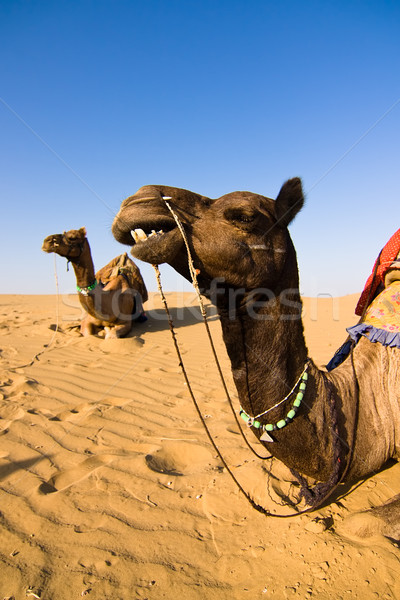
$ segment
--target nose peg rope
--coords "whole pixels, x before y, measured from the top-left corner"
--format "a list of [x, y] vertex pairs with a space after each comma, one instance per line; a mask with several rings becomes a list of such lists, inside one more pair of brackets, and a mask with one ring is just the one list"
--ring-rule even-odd
[[[310, 507], [301, 509], [291, 514], [282, 514], [270, 512], [262, 506], [256, 503], [254, 499], [246, 492], [231, 470], [213, 439], [208, 427], [203, 417], [193, 392], [185, 369], [174, 329], [172, 318], [162, 289], [160, 272], [158, 266], [153, 264], [155, 270], [159, 292], [167, 315], [170, 329], [182, 372], [194, 405], [209, 440], [225, 468], [238, 488], [254, 509], [266, 516], [272, 516], [278, 518], [289, 518], [311, 512], [323, 504], [336, 488], [343, 479], [350, 463], [348, 463], [341, 477], [333, 485], [328, 486], [328, 491], [325, 490], [325, 484], [317, 484], [315, 488], [319, 493], [319, 497]], [[211, 347], [226, 395], [231, 409], [242, 436], [247, 445], [254, 454], [260, 459], [271, 458], [273, 456], [262, 457], [251, 447], [244, 434], [235, 411], [224, 379], [208, 324], [206, 311], [201, 296], [197, 279], [198, 271], [195, 269], [189, 246], [185, 232], [179, 219], [168, 202], [172, 197], [163, 197], [164, 202], [171, 213], [180, 231], [186, 247], [188, 259], [188, 263], [193, 285], [197, 294], [201, 311], [206, 328]], [[303, 477], [300, 482], [304, 490], [309, 490]], [[298, 500], [298, 503], [301, 499], [301, 494]]]
[[256, 503], [244, 489], [231, 470], [221, 453], [214, 440], [204, 419], [195, 397], [185, 368], [183, 362], [182, 357], [177, 340], [172, 319], [164, 293], [162, 289], [159, 267], [153, 264], [153, 267], [155, 271], [159, 291], [168, 319], [170, 329], [173, 341], [178, 357], [180, 366], [191, 397], [196, 410], [202, 424], [209, 440], [212, 446], [216, 452], [224, 467], [231, 477], [238, 488], [253, 507], [260, 512], [267, 515], [287, 517], [292, 515], [276, 515], [273, 513], [269, 513], [262, 507]]
[[[224, 467], [240, 491], [255, 510], [266, 516], [272, 516], [278, 518], [289, 518], [310, 512], [314, 507], [306, 508], [291, 514], [282, 514], [270, 512], [262, 506], [257, 503], [245, 490], [235, 476], [222, 455], [211, 434], [199, 407], [193, 392], [183, 361], [177, 340], [172, 319], [162, 287], [161, 281], [161, 277], [158, 265], [153, 264], [156, 276], [158, 288], [167, 316], [172, 337], [179, 361], [179, 365], [181, 369], [191, 397], [197, 413], [204, 428], [207, 436], [212, 446], [216, 452]], [[260, 456], [251, 446], [245, 436], [233, 406], [222, 372], [208, 324], [206, 311], [203, 303], [198, 285], [197, 276], [198, 273], [194, 266], [187, 238], [179, 219], [168, 202], [171, 198], [167, 197], [163, 197], [164, 201], [174, 218], [180, 231], [187, 250], [189, 270], [192, 277], [192, 282], [198, 297], [200, 307], [211, 347], [221, 379], [229, 404], [241, 434], [246, 444], [257, 457], [263, 459], [268, 459], [273, 456], [264, 457]]]
[[[316, 509], [316, 506], [302, 509], [290, 514], [282, 514], [271, 512], [260, 505], [247, 493], [230, 468], [221, 453], [212, 436], [199, 407], [193, 392], [186, 370], [184, 366], [182, 357], [177, 340], [173, 322], [161, 284], [161, 277], [158, 265], [153, 264], [156, 276], [158, 288], [167, 316], [172, 337], [179, 361], [179, 367], [180, 365], [190, 395], [200, 420], [203, 426], [207, 436], [211, 444], [218, 456], [227, 472], [240, 491], [253, 508], [264, 515], [279, 518], [290, 518], [304, 514]], [[252, 449], [256, 455], [258, 454]], [[321, 501], [318, 506], [323, 502]]]
[[251, 446], [244, 433], [241, 424], [234, 408], [222, 371], [208, 323], [206, 310], [202, 299], [197, 280], [198, 270], [195, 269], [186, 234], [181, 223], [179, 218], [174, 211], [168, 201], [172, 198], [163, 196], [163, 199], [167, 207], [171, 213], [178, 227], [185, 244], [188, 258], [188, 264], [193, 286], [196, 292], [200, 308], [210, 345], [226, 397], [233, 415], [242, 437], [247, 445], [254, 455], [263, 460], [267, 460], [272, 458], [272, 456], [262, 456]]

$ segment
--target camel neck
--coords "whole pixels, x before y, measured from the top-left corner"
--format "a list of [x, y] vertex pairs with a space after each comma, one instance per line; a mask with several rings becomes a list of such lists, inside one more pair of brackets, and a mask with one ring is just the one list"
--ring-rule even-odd
[[[286, 293], [263, 302], [245, 299], [241, 306], [234, 314], [220, 306], [219, 311], [224, 339], [231, 362], [233, 375], [242, 407], [251, 415], [259, 414], [286, 396], [303, 370], [307, 356], [307, 350], [305, 342], [301, 317], [302, 304], [298, 290], [291, 289]], [[271, 412], [271, 418], [280, 418], [286, 406], [282, 406]]]
[[[288, 410], [293, 408], [293, 396], [288, 393], [294, 390], [306, 364], [308, 352], [305, 342], [301, 314], [302, 305], [298, 290], [291, 288], [256, 307], [242, 305], [235, 315], [220, 306], [219, 311], [224, 340], [231, 363], [233, 376], [242, 408], [251, 417], [268, 412], [268, 418], [261, 417], [260, 422], [277, 424], [288, 416]], [[291, 468], [320, 480], [327, 481], [332, 474], [332, 453], [333, 441], [331, 432], [332, 420], [329, 411], [330, 403], [326, 401], [326, 387], [320, 373], [311, 361], [307, 370], [307, 387], [302, 407], [306, 407], [306, 414], [293, 420], [293, 425], [272, 432], [272, 440], [279, 443], [266, 443], [270, 452]], [[263, 429], [252, 429], [256, 436], [260, 438]], [[315, 424], [318, 420], [319, 437], [315, 435]]]
[[95, 272], [89, 244], [87, 240], [84, 240], [82, 251], [79, 257], [69, 259], [74, 269], [76, 280], [77, 286], [84, 288], [90, 286], [93, 282], [95, 278]]

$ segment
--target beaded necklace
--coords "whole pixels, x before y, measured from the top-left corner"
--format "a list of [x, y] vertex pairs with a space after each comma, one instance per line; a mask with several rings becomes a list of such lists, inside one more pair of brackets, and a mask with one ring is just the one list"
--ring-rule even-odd
[[[308, 369], [310, 363], [308, 359], [301, 374], [291, 390], [285, 397], [273, 406], [261, 413], [253, 417], [247, 414], [241, 406], [239, 413], [241, 417], [249, 427], [253, 427], [257, 429], [262, 429], [264, 432], [260, 439], [263, 441], [274, 441], [267, 432], [274, 431], [283, 428], [294, 419], [302, 402], [306, 388], [308, 377], [307, 369]], [[289, 398], [299, 384], [299, 390], [294, 400], [291, 408], [288, 412], [285, 418], [280, 420], [276, 423], [272, 423], [262, 424], [258, 419], [279, 406]]]
[[97, 280], [95, 279], [89, 286], [82, 288], [78, 286], [76, 286], [78, 292], [84, 296], [88, 296], [91, 291], [93, 291], [98, 284]]

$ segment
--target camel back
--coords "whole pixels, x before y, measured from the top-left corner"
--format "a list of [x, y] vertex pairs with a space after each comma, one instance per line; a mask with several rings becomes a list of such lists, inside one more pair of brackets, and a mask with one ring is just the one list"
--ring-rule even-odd
[[127, 252], [113, 259], [96, 273], [96, 279], [104, 285], [108, 283], [111, 280], [119, 276], [122, 276], [126, 279], [130, 286], [139, 292], [142, 298], [142, 302], [146, 302], [148, 298], [147, 290], [139, 269], [132, 260], [128, 257]]

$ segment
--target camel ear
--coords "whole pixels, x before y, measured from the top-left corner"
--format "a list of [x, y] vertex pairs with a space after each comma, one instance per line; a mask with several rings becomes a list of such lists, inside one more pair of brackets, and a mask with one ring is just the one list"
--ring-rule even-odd
[[301, 179], [296, 177], [288, 180], [283, 185], [275, 201], [275, 212], [278, 222], [284, 226], [288, 226], [303, 206], [304, 200]]
[[81, 227], [79, 230], [79, 231], [82, 235], [86, 237], [87, 233], [87, 232], [85, 227]]

